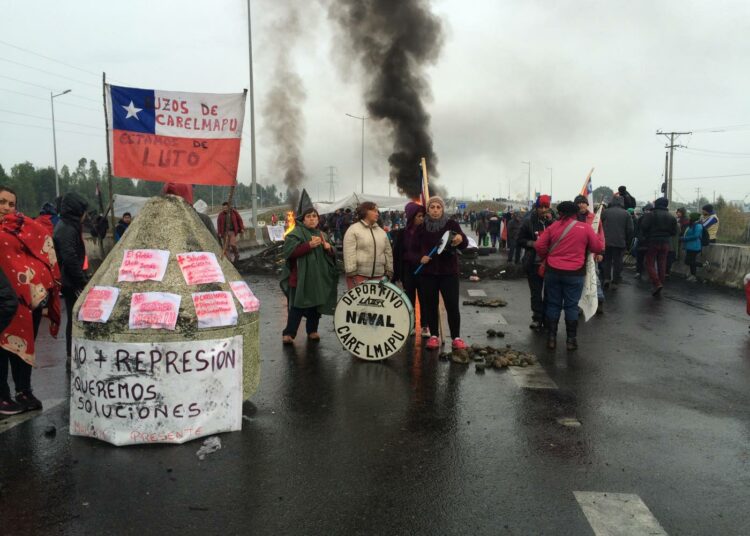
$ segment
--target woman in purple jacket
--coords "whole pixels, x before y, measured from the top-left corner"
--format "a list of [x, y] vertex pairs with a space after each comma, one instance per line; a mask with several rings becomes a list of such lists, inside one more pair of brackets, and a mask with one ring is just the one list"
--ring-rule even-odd
[[[424, 227], [420, 232], [418, 240], [421, 258], [421, 263], [425, 265], [418, 277], [418, 287], [425, 315], [432, 335], [425, 344], [427, 349], [437, 349], [440, 345], [439, 334], [439, 296], [442, 295], [447, 313], [453, 349], [465, 349], [466, 345], [460, 337], [459, 288], [459, 267], [455, 249], [465, 249], [468, 244], [467, 238], [456, 221], [447, 218], [443, 199], [435, 195], [429, 199]], [[447, 230], [455, 233], [449, 247], [440, 255], [435, 254], [432, 258], [427, 255], [439, 244], [443, 235]]]
[[[417, 291], [417, 277], [413, 273], [420, 264], [421, 256], [419, 237], [420, 231], [422, 230], [426, 211], [423, 205], [410, 201], [405, 208], [406, 227], [393, 233], [394, 283], [401, 282], [404, 291], [416, 309]], [[422, 337], [429, 338], [430, 332], [425, 315], [421, 313], [420, 317]], [[420, 295], [420, 311], [423, 310], [422, 299]]]

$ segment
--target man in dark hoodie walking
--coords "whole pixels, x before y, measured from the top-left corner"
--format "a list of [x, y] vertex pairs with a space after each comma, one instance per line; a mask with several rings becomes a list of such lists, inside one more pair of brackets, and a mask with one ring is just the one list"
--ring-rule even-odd
[[640, 230], [648, 245], [645, 257], [646, 268], [653, 285], [652, 295], [660, 296], [665, 281], [667, 256], [669, 251], [670, 238], [676, 234], [677, 224], [676, 219], [668, 210], [668, 198], [659, 198], [654, 203], [654, 210], [644, 215], [640, 224]]
[[602, 266], [603, 274], [603, 285], [606, 290], [611, 286], [615, 287], [620, 284], [622, 279], [623, 257], [625, 250], [630, 247], [633, 238], [634, 230], [632, 218], [624, 207], [624, 201], [622, 197], [617, 196], [612, 198], [611, 204], [603, 211], [602, 221], [606, 245]]
[[61, 273], [62, 292], [65, 302], [67, 315], [66, 324], [66, 348], [68, 364], [69, 366], [71, 355], [72, 313], [74, 304], [88, 281], [88, 277], [84, 271], [85, 247], [82, 236], [82, 223], [86, 215], [88, 204], [79, 194], [72, 192], [65, 195], [61, 201], [60, 220], [55, 228], [53, 236], [54, 245]]

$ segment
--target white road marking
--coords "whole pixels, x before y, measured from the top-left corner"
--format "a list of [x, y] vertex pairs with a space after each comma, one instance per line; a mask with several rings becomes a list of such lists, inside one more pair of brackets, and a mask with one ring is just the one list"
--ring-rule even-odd
[[548, 375], [541, 365], [536, 364], [525, 367], [509, 367], [510, 372], [519, 387], [531, 389], [556, 389], [557, 385]]
[[66, 399], [52, 399], [48, 400], [42, 400], [43, 406], [43, 410], [23, 413], [5, 418], [0, 421], [0, 434], [1, 434], [26, 421], [35, 418], [52, 409], [62, 403]]
[[468, 289], [467, 291], [470, 297], [483, 297], [487, 296], [486, 292], [484, 290], [480, 289]]
[[506, 319], [502, 316], [502, 314], [496, 312], [495, 314], [500, 324], [502, 324], [507, 325], [508, 323]]
[[667, 534], [639, 496], [634, 494], [576, 491], [574, 494], [596, 536], [667, 536]]
[[562, 417], [557, 419], [557, 422], [562, 425], [568, 427], [576, 428], [581, 427], [581, 422], [574, 417]]

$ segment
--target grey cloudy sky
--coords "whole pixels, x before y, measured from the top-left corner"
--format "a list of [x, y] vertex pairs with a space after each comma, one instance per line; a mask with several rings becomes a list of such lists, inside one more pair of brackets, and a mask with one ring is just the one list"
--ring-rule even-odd
[[[470, 197], [526, 193], [526, 159], [532, 162], [532, 184], [548, 192], [552, 167], [554, 198], [573, 198], [590, 168], [595, 167], [594, 186], [626, 184], [638, 199], [652, 199], [661, 182], [664, 163], [664, 139], [655, 135], [656, 129], [696, 131], [678, 140], [689, 149], [679, 149], [675, 158], [675, 199], [695, 199], [697, 187], [706, 198], [722, 192], [727, 199], [741, 199], [750, 192], [750, 77], [746, 71], [750, 48], [750, 3], [743, 1], [627, 1], [433, 0], [433, 10], [445, 24], [445, 43], [437, 63], [428, 69], [433, 96], [428, 104], [441, 179], [451, 195]], [[233, 92], [248, 86], [246, 0], [181, 1], [5, 0], [0, 8], [0, 162], [6, 169], [26, 159], [39, 166], [53, 164], [48, 89], [74, 91], [56, 99], [59, 163], [73, 166], [81, 156], [105, 162], [100, 71], [117, 84], [178, 91]], [[293, 44], [293, 60], [307, 91], [304, 107], [306, 131], [303, 149], [308, 189], [315, 197], [328, 198], [327, 165], [338, 167], [337, 197], [360, 187], [360, 124], [344, 113], [361, 114], [364, 108], [356, 65], [343, 71], [332, 26], [322, 2], [290, 1], [294, 9], [304, 9], [305, 31]], [[263, 183], [281, 182], [272, 160], [273, 151], [260, 114], [279, 40], [291, 39], [271, 29], [282, 8], [276, 0], [253, 0], [258, 162], [258, 178]], [[366, 125], [365, 190], [386, 194], [389, 146], [384, 125]], [[243, 143], [239, 180], [250, 182], [249, 143]], [[9, 46], [13, 45], [66, 62], [69, 67]], [[734, 175], [744, 176], [687, 180], [681, 178]], [[718, 133], [711, 128], [733, 126]]]

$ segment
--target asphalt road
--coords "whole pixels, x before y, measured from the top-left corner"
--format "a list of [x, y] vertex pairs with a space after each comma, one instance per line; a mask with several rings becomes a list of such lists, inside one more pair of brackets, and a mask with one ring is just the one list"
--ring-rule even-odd
[[[462, 282], [462, 298], [470, 288], [510, 302], [500, 310], [462, 306], [463, 333], [468, 342], [507, 344], [537, 353], [541, 364], [532, 390], [528, 375], [510, 371], [475, 372], [474, 367], [449, 363], [411, 346], [384, 363], [367, 363], [348, 356], [336, 342], [330, 318], [322, 320], [322, 343], [310, 346], [301, 333], [293, 348], [282, 348], [280, 334], [285, 318], [285, 304], [274, 278], [247, 278], [262, 303], [262, 380], [241, 432], [222, 434], [223, 448], [200, 461], [195, 457], [201, 440], [181, 445], [114, 447], [96, 440], [68, 436], [68, 405], [63, 343], [42, 336], [41, 368], [33, 374], [34, 391], [51, 408], [22, 422], [0, 420], [0, 533], [7, 535], [48, 534], [515, 534], [615, 534], [750, 535], [750, 340], [742, 293], [670, 281], [662, 299], [651, 298], [646, 282], [636, 282], [628, 272], [626, 284], [608, 295], [607, 312], [580, 328], [578, 353], [545, 350], [543, 338], [530, 331], [526, 280]], [[489, 341], [484, 334], [489, 327], [506, 331], [506, 338]]]

